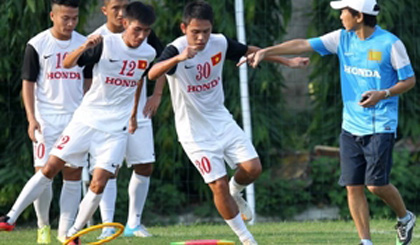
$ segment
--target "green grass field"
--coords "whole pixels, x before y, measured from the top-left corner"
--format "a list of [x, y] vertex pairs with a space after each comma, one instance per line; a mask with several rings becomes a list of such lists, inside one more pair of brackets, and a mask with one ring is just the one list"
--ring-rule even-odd
[[[350, 244], [355, 245], [359, 243], [356, 231], [352, 222], [338, 221], [332, 222], [293, 222], [271, 223], [259, 223], [248, 227], [260, 245], [279, 244]], [[150, 238], [131, 238], [119, 237], [107, 244], [129, 244], [168, 245], [174, 241], [180, 241], [192, 239], [222, 239], [235, 241], [237, 245], [241, 244], [231, 230], [225, 224], [205, 225], [201, 225], [175, 226], [164, 226], [148, 227], [148, 229], [154, 236]], [[395, 222], [388, 220], [374, 220], [371, 222], [372, 238], [376, 245], [388, 245], [395, 244], [395, 233], [394, 228]], [[10, 232], [0, 232], [0, 244], [17, 245], [21, 245], [36, 244], [36, 229], [25, 229], [17, 227], [16, 231]], [[415, 234], [412, 245], [420, 244], [420, 236]], [[98, 234], [92, 234], [88, 238], [93, 239]], [[55, 239], [52, 244], [60, 244]], [[55, 229], [52, 235], [56, 235]]]

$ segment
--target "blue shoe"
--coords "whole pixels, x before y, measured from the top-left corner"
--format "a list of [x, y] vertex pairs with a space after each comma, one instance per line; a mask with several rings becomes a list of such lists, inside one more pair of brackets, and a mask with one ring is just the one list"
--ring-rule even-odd
[[139, 225], [134, 228], [131, 228], [127, 225], [126, 224], [124, 231], [124, 236], [127, 237], [134, 237], [132, 236], [141, 237], [150, 237], [152, 236], [143, 225]]
[[107, 238], [111, 236], [116, 233], [115, 228], [111, 227], [106, 227], [104, 228], [103, 229], [101, 235], [98, 237], [97, 238], [98, 240], [102, 240]]

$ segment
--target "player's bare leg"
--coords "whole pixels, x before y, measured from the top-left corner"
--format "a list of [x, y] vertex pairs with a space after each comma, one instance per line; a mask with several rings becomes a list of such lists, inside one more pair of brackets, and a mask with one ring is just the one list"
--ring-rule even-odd
[[350, 211], [352, 217], [359, 235], [360, 239], [371, 240], [370, 232], [369, 219], [370, 221], [368, 203], [364, 191], [364, 185], [359, 185], [357, 186], [347, 186], [348, 200], [348, 204]]
[[401, 218], [404, 217], [407, 213], [406, 207], [398, 190], [391, 184], [387, 184], [389, 185], [381, 186], [367, 186], [370, 192], [379, 197], [396, 213], [397, 217]]
[[243, 219], [247, 222], [253, 218], [253, 214], [251, 209], [248, 204], [242, 196], [242, 192], [248, 184], [253, 182], [260, 176], [262, 169], [261, 164], [259, 158], [255, 158], [248, 161], [243, 162], [237, 165], [238, 167], [234, 175], [231, 179], [229, 183], [230, 194], [231, 194], [239, 208]]
[[247, 229], [245, 224], [240, 215], [238, 207], [235, 202], [229, 191], [228, 177], [225, 176], [208, 184], [213, 193], [213, 197], [215, 205], [218, 211], [223, 218], [239, 238], [243, 242], [255, 242], [255, 241], [251, 233]]

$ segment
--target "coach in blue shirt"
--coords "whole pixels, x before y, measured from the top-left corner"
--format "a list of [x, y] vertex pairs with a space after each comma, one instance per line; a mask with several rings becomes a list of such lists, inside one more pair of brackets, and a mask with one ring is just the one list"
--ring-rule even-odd
[[416, 216], [407, 210], [398, 190], [388, 181], [392, 165], [392, 152], [398, 121], [398, 95], [410, 90], [415, 84], [415, 77], [410, 61], [403, 43], [394, 35], [376, 25], [376, 18], [380, 9], [375, 0], [343, 0], [330, 2], [332, 8], [341, 10], [341, 19], [344, 29], [337, 30], [316, 38], [307, 40], [297, 39], [263, 49], [248, 56], [248, 63], [255, 68], [264, 57], [274, 55], [299, 54], [310, 51], [315, 51], [322, 55], [335, 54], [339, 57], [340, 65], [341, 85], [343, 104], [343, 114], [342, 131], [340, 138], [341, 177], [339, 181], [340, 185], [347, 186], [349, 208], [360, 238], [363, 245], [369, 245], [373, 244], [370, 237], [369, 220], [369, 210], [364, 191], [364, 185], [374, 194], [378, 196], [388, 204], [398, 217], [397, 230], [397, 244], [410, 244]]

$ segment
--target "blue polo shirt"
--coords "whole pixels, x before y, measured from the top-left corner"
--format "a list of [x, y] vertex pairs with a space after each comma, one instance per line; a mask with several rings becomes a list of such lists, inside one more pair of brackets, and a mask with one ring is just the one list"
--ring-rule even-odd
[[374, 107], [364, 108], [358, 104], [363, 93], [367, 91], [378, 90], [382, 90], [390, 88], [400, 81], [414, 76], [414, 72], [405, 48], [403, 44], [396, 36], [389, 32], [380, 28], [379, 26], [375, 26], [375, 30], [371, 36], [364, 40], [359, 39], [354, 31], [347, 31], [343, 29], [337, 30], [320, 37], [314, 38], [308, 40], [312, 48], [321, 55], [335, 54], [339, 57], [340, 65], [341, 88], [343, 103], [343, 117], [342, 128], [347, 131], [355, 135], [368, 135], [376, 133], [395, 133], [398, 123], [398, 96], [393, 96], [380, 101]]

